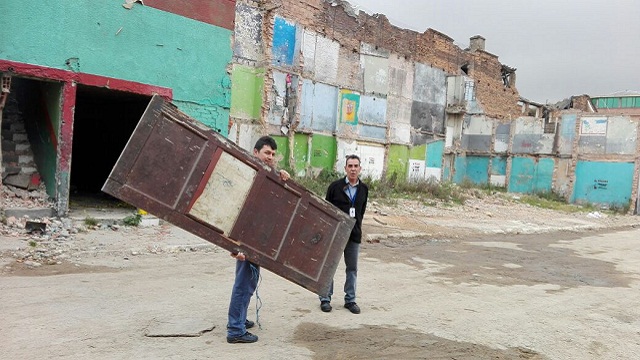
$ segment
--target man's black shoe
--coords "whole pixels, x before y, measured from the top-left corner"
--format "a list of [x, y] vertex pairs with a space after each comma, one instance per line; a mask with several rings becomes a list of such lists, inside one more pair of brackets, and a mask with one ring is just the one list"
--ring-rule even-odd
[[255, 323], [254, 322], [250, 320], [246, 320], [245, 323], [245, 327], [246, 329], [250, 329], [250, 328], [254, 327]]
[[348, 309], [351, 313], [355, 314], [359, 314], [360, 313], [360, 309], [358, 305], [354, 302], [349, 302], [344, 305], [344, 307]]
[[253, 343], [258, 341], [258, 337], [248, 332], [247, 331], [244, 335], [232, 337], [227, 336], [227, 342], [230, 343]]
[[321, 310], [324, 312], [330, 312], [332, 310], [332, 306], [331, 306], [329, 301], [322, 301], [320, 305]]

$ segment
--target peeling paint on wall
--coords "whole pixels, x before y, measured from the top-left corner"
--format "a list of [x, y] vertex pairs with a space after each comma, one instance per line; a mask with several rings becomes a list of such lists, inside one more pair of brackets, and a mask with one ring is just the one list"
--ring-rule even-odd
[[[411, 117], [411, 125], [416, 131], [423, 132], [440, 134], [444, 134], [444, 123], [446, 99], [446, 80], [445, 73], [441, 70], [432, 68], [423, 64], [415, 63], [413, 98]], [[418, 135], [413, 136], [412, 142], [421, 141], [429, 138]]]
[[381, 51], [377, 51], [369, 45], [362, 43], [361, 46], [361, 63], [364, 70], [364, 90], [365, 94], [374, 94], [385, 95], [388, 93], [389, 85], [388, 73], [389, 65], [388, 52]]
[[273, 64], [281, 66], [288, 65], [294, 65], [295, 56], [297, 48], [296, 39], [296, 32], [297, 34], [296, 24], [276, 15], [274, 23], [274, 31], [272, 45]]
[[553, 145], [555, 134], [545, 134], [544, 131], [543, 119], [531, 117], [524, 117], [516, 119], [515, 124], [512, 151], [513, 153], [522, 154], [553, 154]]
[[321, 36], [317, 36], [316, 50], [315, 52], [321, 56], [315, 56], [315, 67], [314, 65], [316, 80], [331, 83], [336, 83], [338, 71], [338, 63], [340, 44], [337, 42]]
[[297, 101], [298, 85], [298, 76], [286, 73], [273, 70], [273, 93], [271, 97], [272, 101], [269, 107], [268, 121], [270, 124], [284, 127], [283, 133], [288, 133], [288, 128], [294, 123], [295, 119]]
[[386, 120], [387, 102], [385, 98], [373, 96], [364, 95], [360, 97], [360, 105], [358, 109], [358, 118], [361, 123], [383, 125], [384, 125], [386, 129]]
[[386, 118], [387, 118], [390, 130], [390, 141], [396, 143], [401, 143], [408, 144], [411, 140], [411, 127], [410, 123], [411, 111], [411, 101], [412, 100], [389, 95], [387, 98], [387, 111]]
[[558, 143], [557, 150], [560, 154], [564, 155], [568, 155], [572, 154], [573, 150], [573, 144], [576, 134], [576, 128], [577, 114], [563, 114], [561, 120], [560, 133], [558, 137]]
[[264, 59], [262, 38], [262, 23], [263, 19], [259, 9], [247, 5], [239, 2], [236, 7], [236, 16], [233, 48], [235, 57], [256, 61], [260, 61]]
[[461, 146], [468, 151], [489, 152], [491, 147], [493, 120], [487, 118], [483, 116], [472, 116], [468, 117], [465, 117], [463, 128], [463, 132], [461, 140]]
[[315, 83], [311, 80], [303, 79], [302, 97], [301, 121], [298, 129], [305, 129], [315, 130], [323, 132], [333, 132], [336, 128], [338, 88], [321, 83]]
[[609, 154], [632, 155], [636, 153], [637, 135], [637, 123], [630, 120], [630, 119], [623, 117], [609, 117], [606, 138], [606, 153]]
[[306, 29], [303, 32], [302, 47], [301, 45], [303, 60], [303, 70], [306, 76], [315, 77], [316, 46], [317, 38], [318, 35], [314, 32]]

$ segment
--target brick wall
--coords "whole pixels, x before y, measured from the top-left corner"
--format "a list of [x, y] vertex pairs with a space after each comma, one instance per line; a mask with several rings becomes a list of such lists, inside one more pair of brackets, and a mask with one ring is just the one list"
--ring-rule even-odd
[[[458, 47], [449, 36], [432, 29], [421, 33], [396, 27], [383, 15], [378, 14], [374, 16], [361, 12], [356, 14], [339, 0], [333, 2], [338, 6], [331, 6], [330, 2], [322, 0], [266, 0], [260, 3], [263, 9], [267, 9], [263, 39], [272, 39], [274, 18], [276, 14], [294, 21], [301, 26], [340, 43], [342, 54], [346, 51], [358, 53], [361, 42], [380, 47], [407, 59], [441, 69], [450, 74], [462, 74], [461, 67], [467, 65], [471, 70], [469, 75], [476, 80], [476, 92], [478, 100], [488, 116], [500, 119], [516, 118], [521, 113], [517, 105], [519, 94], [514, 84], [510, 88], [503, 85], [501, 69], [502, 65], [496, 56], [483, 50], [469, 51]], [[270, 40], [265, 40], [266, 53], [270, 55]], [[255, 0], [246, 2], [256, 7]]]
[[15, 97], [10, 94], [7, 100], [6, 105], [2, 113], [2, 117], [1, 121], [2, 127], [1, 137], [2, 161], [2, 173], [3, 180], [11, 182], [11, 178], [18, 176], [39, 176], [23, 119], [19, 105]]

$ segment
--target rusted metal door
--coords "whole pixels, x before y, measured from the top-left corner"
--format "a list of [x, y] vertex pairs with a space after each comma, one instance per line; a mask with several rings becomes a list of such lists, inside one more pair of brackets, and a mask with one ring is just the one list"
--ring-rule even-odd
[[225, 138], [179, 111], [173, 104], [166, 102], [159, 96], [154, 96], [103, 187], [103, 191], [161, 218], [227, 250], [244, 252], [249, 260], [315, 293], [324, 293], [330, 284], [353, 226], [353, 220], [334, 206], [290, 180], [285, 182], [280, 179], [278, 172]]

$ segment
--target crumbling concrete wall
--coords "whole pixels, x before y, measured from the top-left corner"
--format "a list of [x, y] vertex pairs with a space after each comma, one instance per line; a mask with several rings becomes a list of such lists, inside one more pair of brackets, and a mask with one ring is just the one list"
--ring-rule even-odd
[[[351, 142], [375, 143], [383, 146], [382, 158], [376, 160], [376, 164], [382, 163], [382, 175], [387, 168], [390, 145], [406, 146], [405, 152], [445, 137], [446, 77], [451, 74], [459, 75], [470, 69], [483, 76], [484, 83], [492, 85], [480, 90], [488, 94], [485, 98], [489, 102], [494, 98], [493, 89], [503, 89], [501, 73], [502, 66], [496, 56], [488, 56], [477, 49], [470, 51], [461, 49], [447, 36], [433, 29], [421, 33], [392, 26], [384, 15], [371, 16], [361, 12], [355, 13], [347, 2], [339, 1], [312, 0], [296, 1], [292, 0], [264, 1], [238, 0], [236, 27], [238, 34], [234, 40], [234, 62], [256, 66], [266, 66], [260, 124], [232, 116], [232, 129], [237, 122], [261, 128], [263, 132], [278, 136], [287, 136], [290, 146], [297, 132], [330, 134], [335, 131], [335, 137]], [[289, 121], [279, 123], [273, 119], [282, 114], [272, 108], [281, 106], [282, 93], [281, 74], [296, 76], [299, 82], [291, 86], [298, 91], [296, 108], [289, 110]], [[511, 91], [511, 100], [501, 93], [500, 98], [512, 104], [501, 107], [489, 104], [490, 114], [508, 118], [518, 101], [517, 91]], [[484, 105], [476, 100], [475, 89], [471, 99], [480, 114]], [[288, 165], [298, 163], [291, 152], [287, 157]], [[247, 29], [261, 21], [261, 32]], [[262, 55], [249, 51], [262, 48]], [[470, 74], [471, 89], [477, 88]], [[324, 112], [321, 122], [318, 117], [320, 112]], [[332, 111], [337, 115], [329, 116], [328, 111]]]

